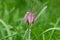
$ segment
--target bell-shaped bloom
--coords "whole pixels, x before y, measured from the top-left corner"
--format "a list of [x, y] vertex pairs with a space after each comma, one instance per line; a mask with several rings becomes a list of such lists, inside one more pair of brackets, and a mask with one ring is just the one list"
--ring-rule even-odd
[[29, 12], [27, 12], [24, 18], [24, 22], [29, 24], [33, 24], [35, 20], [35, 15], [33, 13]]

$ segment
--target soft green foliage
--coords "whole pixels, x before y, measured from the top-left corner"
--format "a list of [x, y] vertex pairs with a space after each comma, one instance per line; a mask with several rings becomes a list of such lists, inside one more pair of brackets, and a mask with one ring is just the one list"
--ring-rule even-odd
[[36, 16], [36, 19], [34, 20], [36, 20], [34, 24], [31, 25], [31, 36], [30, 34], [31, 40], [60, 40], [60, 0], [0, 0], [0, 40], [23, 40], [24, 36], [25, 38], [27, 34], [26, 35], [27, 32], [28, 24], [24, 23], [23, 19], [25, 14], [26, 14], [27, 11], [33, 12]]

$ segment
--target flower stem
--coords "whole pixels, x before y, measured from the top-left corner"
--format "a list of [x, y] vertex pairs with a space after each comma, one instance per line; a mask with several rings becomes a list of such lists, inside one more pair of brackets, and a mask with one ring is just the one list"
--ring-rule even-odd
[[31, 28], [30, 30], [30, 25], [29, 23], [28, 32], [28, 40], [30, 40], [30, 36]]

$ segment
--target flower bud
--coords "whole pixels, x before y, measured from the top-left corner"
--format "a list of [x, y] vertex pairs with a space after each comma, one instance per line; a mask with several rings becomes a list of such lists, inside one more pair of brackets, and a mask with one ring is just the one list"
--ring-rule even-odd
[[28, 11], [24, 18], [24, 22], [29, 24], [33, 24], [35, 20], [35, 15], [33, 13], [29, 12]]

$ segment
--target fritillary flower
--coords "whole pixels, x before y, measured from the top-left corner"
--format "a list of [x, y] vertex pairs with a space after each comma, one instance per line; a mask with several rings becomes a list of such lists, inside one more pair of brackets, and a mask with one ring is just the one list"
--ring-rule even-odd
[[24, 18], [24, 22], [29, 24], [33, 24], [35, 20], [35, 15], [33, 13], [29, 12], [27, 12]]

